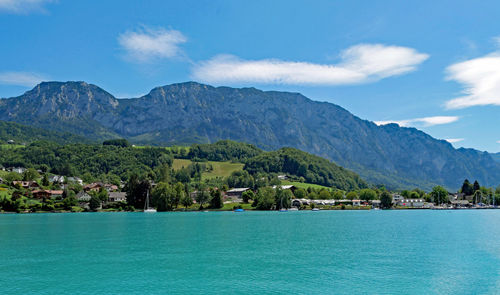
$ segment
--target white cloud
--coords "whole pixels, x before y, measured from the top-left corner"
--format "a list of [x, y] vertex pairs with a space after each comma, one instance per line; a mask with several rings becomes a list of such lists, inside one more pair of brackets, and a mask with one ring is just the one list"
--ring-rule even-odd
[[55, 2], [54, 0], [0, 0], [0, 11], [5, 11], [13, 13], [18, 13], [22, 14], [27, 13], [34, 11], [44, 11], [44, 5], [48, 3]]
[[497, 141], [495, 142], [500, 144], [500, 140]]
[[393, 123], [397, 124], [402, 127], [407, 127], [411, 126], [416, 127], [427, 127], [432, 126], [452, 123], [460, 119], [458, 116], [434, 116], [432, 117], [427, 117], [411, 119], [393, 121], [389, 120], [385, 121], [375, 121], [374, 123], [378, 125], [385, 125]]
[[236, 82], [251, 83], [284, 84], [331, 85], [339, 85], [363, 83], [375, 81], [392, 76], [401, 75], [416, 70], [417, 66], [428, 58], [427, 54], [420, 53], [411, 48], [396, 46], [388, 46], [380, 44], [361, 44], [346, 49], [340, 54], [341, 62], [337, 64], [318, 64], [296, 61], [285, 61], [277, 59], [249, 60], [244, 60], [232, 55], [220, 55], [196, 65], [193, 70], [193, 78], [207, 83], [227, 83]]
[[181, 32], [174, 30], [169, 30], [162, 28], [153, 29], [143, 26], [139, 31], [129, 31], [120, 35], [118, 38], [119, 43], [124, 48], [127, 53], [127, 56], [130, 60], [141, 63], [148, 62], [158, 59], [180, 57], [183, 53], [179, 46], [180, 44], [184, 43], [188, 40]]
[[448, 139], [444, 139], [448, 142], [451, 143], [455, 143], [460, 142], [464, 140], [464, 138], [450, 138]]
[[21, 86], [32, 87], [41, 82], [49, 79], [41, 75], [36, 73], [24, 72], [0, 72], [0, 84]]
[[[447, 79], [461, 83], [464, 89], [463, 92], [464, 95], [450, 100], [446, 102], [447, 109], [457, 109], [475, 106], [494, 105], [500, 105], [500, 50], [482, 57], [472, 59], [450, 65], [446, 70], [447, 74]], [[492, 39], [500, 47], [500, 36]]]

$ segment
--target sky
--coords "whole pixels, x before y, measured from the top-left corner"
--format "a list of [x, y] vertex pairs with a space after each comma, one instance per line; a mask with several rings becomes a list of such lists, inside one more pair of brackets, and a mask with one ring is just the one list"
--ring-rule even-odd
[[448, 140], [456, 147], [464, 147], [500, 153], [500, 33], [500, 1], [368, 1], [364, 0], [334, 1], [258, 1], [203, 1], [52, 0], [0, 0], [0, 97], [6, 98], [20, 95], [42, 81], [84, 81], [98, 85], [120, 99], [146, 95], [153, 87], [188, 81], [195, 81], [216, 86], [255, 87], [260, 89], [299, 92], [314, 100], [338, 104], [359, 117], [381, 124], [396, 123], [401, 126], [418, 128], [436, 138]]

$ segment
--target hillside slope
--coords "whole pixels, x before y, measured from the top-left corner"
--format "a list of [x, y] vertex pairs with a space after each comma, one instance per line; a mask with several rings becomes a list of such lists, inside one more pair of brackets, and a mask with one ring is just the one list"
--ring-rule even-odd
[[230, 139], [254, 144], [266, 150], [277, 149], [286, 146], [297, 148], [329, 159], [360, 174], [365, 179], [376, 184], [384, 184], [392, 188], [430, 187], [435, 184], [442, 184], [451, 189], [458, 188], [464, 178], [475, 179], [485, 185], [497, 185], [500, 180], [500, 164], [496, 163], [489, 154], [469, 149], [454, 149], [447, 141], [437, 140], [415, 128], [403, 128], [393, 124], [382, 126], [360, 119], [339, 106], [330, 103], [313, 101], [297, 93], [262, 91], [252, 88], [213, 87], [193, 82], [175, 84], [156, 88], [143, 97], [119, 100], [97, 86], [81, 82], [44, 82], [19, 97], [0, 100], [0, 120], [14, 121], [45, 128], [68, 131], [95, 139], [122, 136], [136, 143], [155, 144], [184, 144], [214, 142], [221, 139]]

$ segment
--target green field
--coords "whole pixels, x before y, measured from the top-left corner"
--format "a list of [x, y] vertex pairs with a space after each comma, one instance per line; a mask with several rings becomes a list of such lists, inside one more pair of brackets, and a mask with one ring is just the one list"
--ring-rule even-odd
[[[183, 148], [184, 149], [188, 152], [190, 151], [190, 147], [188, 146], [173, 146], [169, 147], [164, 147], [165, 149], [170, 150], [175, 149], [179, 149]], [[134, 148], [142, 149], [145, 148], [156, 147], [158, 146], [142, 145], [133, 145]]]
[[285, 180], [280, 182], [283, 185], [293, 185], [296, 187], [306, 189], [309, 187], [316, 189], [326, 189], [331, 190], [331, 188], [324, 186], [315, 184], [298, 182], [288, 181]]
[[[211, 164], [214, 169], [210, 172], [206, 172], [202, 174], [202, 179], [206, 179], [218, 177], [226, 177], [230, 175], [235, 171], [238, 171], [243, 169], [244, 164], [239, 163], [223, 162], [208, 161], [203, 163]], [[176, 170], [186, 167], [193, 163], [191, 160], [183, 159], [174, 159], [173, 164], [173, 169]]]
[[0, 149], [13, 149], [26, 147], [24, 145], [14, 144], [0, 144]]

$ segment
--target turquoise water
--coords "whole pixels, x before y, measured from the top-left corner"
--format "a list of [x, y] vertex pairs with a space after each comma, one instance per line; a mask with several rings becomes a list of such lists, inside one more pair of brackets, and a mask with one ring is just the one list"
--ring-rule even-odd
[[263, 212], [155, 213], [109, 213], [0, 215], [0, 294], [151, 294], [220, 293], [384, 294], [500, 294], [500, 210], [435, 211], [427, 210], [415, 211], [373, 211]]

